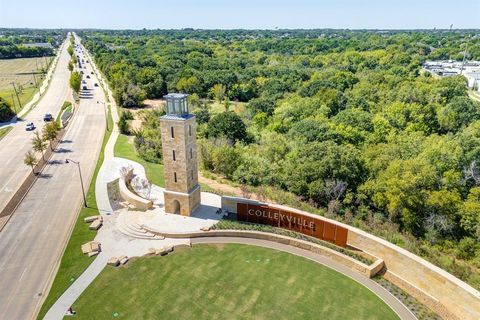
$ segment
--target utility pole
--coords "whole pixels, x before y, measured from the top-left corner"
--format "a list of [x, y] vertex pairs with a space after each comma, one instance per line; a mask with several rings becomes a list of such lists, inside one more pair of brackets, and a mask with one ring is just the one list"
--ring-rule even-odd
[[19, 105], [21, 111], [22, 107], [23, 108], [19, 98], [19, 96], [15, 86], [15, 83], [13, 82], [11, 83], [14, 89]]
[[15, 113], [17, 113], [16, 109], [16, 105], [15, 101], [14, 96], [12, 93], [11, 96], [13, 106]]
[[[101, 103], [104, 105], [103, 111], [104, 110], [106, 124], [106, 128], [107, 132], [109, 130], [108, 125], [108, 113], [107, 111], [108, 107], [106, 103], [104, 102]], [[98, 104], [98, 101], [97, 102]]]
[[32, 70], [32, 75], [34, 80], [35, 86], [38, 90], [39, 87], [35, 76], [35, 74]]
[[464, 53], [462, 64], [460, 72], [460, 75], [462, 75], [464, 67], [466, 60], [466, 58], [468, 47], [469, 42], [470, 38], [468, 38], [467, 41]]

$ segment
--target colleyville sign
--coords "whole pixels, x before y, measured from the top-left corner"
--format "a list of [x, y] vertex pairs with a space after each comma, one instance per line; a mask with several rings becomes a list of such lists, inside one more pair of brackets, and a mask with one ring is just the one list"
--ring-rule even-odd
[[311, 216], [267, 205], [260, 205], [237, 202], [237, 219], [241, 221], [269, 225], [286, 229], [301, 233], [310, 236], [333, 243], [339, 246], [345, 247], [347, 243], [348, 229], [330, 222]]

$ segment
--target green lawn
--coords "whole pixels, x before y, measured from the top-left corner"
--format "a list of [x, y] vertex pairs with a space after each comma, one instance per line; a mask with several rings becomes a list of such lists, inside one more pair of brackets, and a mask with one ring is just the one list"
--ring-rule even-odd
[[139, 163], [145, 168], [146, 174], [150, 182], [158, 186], [163, 187], [165, 186], [163, 167], [163, 165], [146, 161], [138, 156], [135, 150], [133, 143], [133, 138], [126, 135], [120, 134], [115, 145], [114, 150], [114, 154], [116, 157], [120, 157], [128, 159]]
[[[14, 108], [18, 113], [20, 110], [19, 105], [13, 89], [8, 89], [0, 91], [0, 97], [2, 98], [11, 104], [13, 109], [13, 102], [15, 103], [15, 108]], [[34, 87], [29, 86], [24, 88], [19, 96], [22, 107], [24, 107], [33, 97], [37, 92], [38, 90]], [[13, 95], [13, 101], [12, 100], [12, 93]]]
[[[115, 145], [114, 150], [114, 154], [116, 157], [120, 157], [128, 159], [139, 163], [145, 168], [147, 177], [149, 181], [158, 186], [163, 187], [165, 186], [164, 176], [163, 165], [146, 161], [138, 156], [132, 143], [133, 137], [121, 134], [120, 134]], [[203, 192], [214, 192], [216, 191], [207, 185], [201, 183], [200, 185]]]
[[[102, 147], [92, 179], [86, 196], [87, 200], [88, 208], [82, 207], [61, 261], [60, 266], [51, 288], [37, 318], [41, 320], [48, 310], [67, 288], [72, 284], [75, 279], [79, 277], [95, 258], [90, 258], [81, 252], [81, 245], [94, 239], [96, 232], [88, 229], [88, 224], [83, 222], [84, 217], [100, 214], [96, 208], [95, 187], [95, 183], [98, 172], [104, 159], [104, 148], [112, 132], [108, 130], [104, 137]], [[113, 121], [109, 112], [109, 128], [113, 128]]]
[[366, 288], [351, 279], [312, 261], [286, 253], [259, 247], [234, 244], [226, 245], [197, 245], [190, 248], [186, 247], [164, 257], [146, 257], [132, 260], [124, 268], [107, 267], [74, 304], [78, 319], [109, 319], [113, 317], [120, 319], [318, 319], [398, 319], [395, 313], [380, 299]]
[[0, 128], [0, 140], [14, 128], [11, 126], [7, 126], [9, 127]]

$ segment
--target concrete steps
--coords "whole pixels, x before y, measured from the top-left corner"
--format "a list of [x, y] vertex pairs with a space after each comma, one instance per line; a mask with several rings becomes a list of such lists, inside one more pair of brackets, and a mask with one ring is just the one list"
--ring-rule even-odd
[[163, 238], [156, 235], [142, 228], [136, 221], [135, 213], [127, 212], [121, 212], [117, 218], [116, 225], [118, 230], [124, 234], [133, 238], [142, 239], [159, 240]]

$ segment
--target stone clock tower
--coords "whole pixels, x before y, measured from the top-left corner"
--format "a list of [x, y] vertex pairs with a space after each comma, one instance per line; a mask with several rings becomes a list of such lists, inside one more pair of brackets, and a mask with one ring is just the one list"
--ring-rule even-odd
[[162, 145], [165, 183], [166, 185], [164, 193], [165, 205], [165, 212], [170, 213], [180, 214], [184, 216], [189, 216], [200, 204], [200, 187], [198, 183], [198, 175], [196, 141], [196, 125], [195, 116], [189, 113], [187, 101], [188, 94], [172, 93], [164, 96], [167, 102], [166, 114], [160, 118], [160, 124], [162, 139]]

